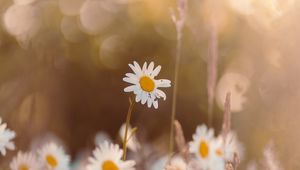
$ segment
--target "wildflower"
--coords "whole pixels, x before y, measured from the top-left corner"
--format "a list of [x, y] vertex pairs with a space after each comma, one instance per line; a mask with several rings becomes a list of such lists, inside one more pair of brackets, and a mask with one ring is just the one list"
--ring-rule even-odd
[[39, 170], [41, 169], [41, 165], [34, 154], [29, 152], [30, 153], [26, 153], [18, 152], [17, 156], [13, 158], [12, 162], [10, 164], [10, 169], [13, 170]]
[[233, 162], [234, 160], [234, 155], [237, 154], [238, 154], [239, 158], [241, 158], [243, 154], [243, 150], [242, 146], [239, 141], [238, 142], [237, 135], [233, 132], [232, 131], [227, 134], [225, 139], [224, 142], [223, 150], [224, 152], [224, 158], [226, 161]]
[[198, 163], [201, 165], [201, 169], [206, 170], [223, 170], [225, 166], [224, 163], [223, 154], [221, 149], [220, 151], [220, 149], [222, 145], [222, 141], [214, 138], [214, 133], [213, 129], [209, 129], [204, 125], [200, 125], [202, 126], [198, 126], [196, 130], [196, 134], [193, 135], [193, 141], [189, 143], [190, 147], [189, 149], [190, 153], [192, 153], [196, 155]]
[[66, 155], [62, 147], [58, 146], [54, 143], [49, 143], [47, 144], [39, 150], [39, 156], [41, 160], [41, 161], [46, 168], [50, 170], [67, 170], [69, 169], [69, 165], [70, 159], [68, 155]]
[[[132, 134], [129, 134], [127, 138], [127, 147], [131, 150], [135, 152], [139, 150], [141, 146], [140, 145], [140, 144], [137, 139], [136, 135]], [[123, 124], [120, 129], [119, 131], [119, 135], [121, 138], [123, 142], [124, 140], [125, 132], [126, 126], [125, 128], [126, 124]], [[129, 124], [128, 131], [128, 132], [132, 132], [132, 129], [130, 125]]]
[[150, 108], [153, 105], [157, 110], [158, 106], [158, 102], [157, 99], [162, 98], [166, 101], [166, 94], [161, 90], [157, 88], [163, 88], [170, 87], [171, 85], [171, 81], [166, 79], [160, 79], [158, 80], [154, 79], [159, 73], [161, 69], [161, 66], [156, 66], [158, 67], [154, 68], [154, 64], [152, 61], [148, 66], [146, 62], [144, 63], [142, 68], [140, 67], [138, 63], [134, 61], [133, 65], [129, 63], [129, 66], [132, 70], [135, 73], [126, 73], [126, 77], [123, 78], [123, 81], [132, 84], [124, 89], [125, 92], [133, 92], [136, 96], [135, 101], [144, 104], [147, 102], [147, 106]]
[[187, 169], [187, 165], [182, 157], [176, 156], [171, 159], [169, 164], [167, 165], [166, 166], [164, 170], [185, 170]]
[[132, 161], [125, 161], [121, 160], [122, 154], [123, 154], [123, 150], [119, 148], [119, 146], [106, 141], [98, 146], [93, 152], [93, 157], [89, 157], [89, 163], [87, 166], [87, 170], [135, 170], [134, 166], [136, 162]]
[[2, 119], [0, 118], [0, 151], [3, 156], [6, 155], [6, 149], [10, 150], [14, 150], [15, 149], [15, 145], [14, 144], [11, 140], [14, 138], [15, 138], [15, 132], [10, 130], [11, 129], [6, 129], [7, 125], [6, 123], [1, 124], [2, 123]]

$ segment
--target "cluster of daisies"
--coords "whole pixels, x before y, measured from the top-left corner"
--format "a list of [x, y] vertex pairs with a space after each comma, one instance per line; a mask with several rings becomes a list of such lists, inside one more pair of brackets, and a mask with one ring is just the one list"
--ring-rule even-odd
[[[187, 160], [181, 159], [179, 155], [171, 159], [167, 165], [167, 169], [187, 169], [188, 166], [195, 166], [194, 169], [209, 170], [221, 170], [225, 169], [226, 163], [230, 162], [234, 162], [235, 156], [238, 155], [241, 157], [242, 153], [241, 154], [242, 148], [234, 132], [230, 132], [225, 135], [220, 135], [217, 137], [214, 136], [214, 129], [208, 129], [205, 125], [197, 126], [196, 132], [193, 136], [193, 140], [189, 144], [189, 154], [191, 155], [191, 159]], [[156, 80], [155, 78], [161, 70], [161, 65], [154, 68], [154, 64], [152, 61], [149, 65], [145, 62], [141, 68], [137, 62], [133, 62], [133, 64], [128, 64], [134, 73], [127, 73], [126, 76], [123, 80], [128, 83], [132, 84], [124, 89], [125, 92], [133, 92], [136, 96], [135, 98], [136, 102], [140, 102], [143, 104], [147, 104], [148, 107], [154, 106], [154, 108], [158, 109], [158, 104], [157, 100], [161, 98], [166, 99], [166, 95], [163, 91], [157, 88], [163, 88], [171, 86], [171, 81], [166, 79], [162, 79]]]
[[[70, 158], [65, 152], [64, 149], [53, 142], [48, 143], [35, 152], [18, 152], [17, 156], [14, 157], [10, 164], [11, 170], [40, 170], [44, 169], [51, 170], [67, 170], [71, 169]], [[88, 163], [86, 164], [84, 169], [89, 170], [134, 170], [135, 161], [125, 161], [121, 160], [123, 153], [122, 149], [120, 149], [118, 145], [114, 144], [104, 141], [103, 143], [99, 144], [93, 152], [93, 155], [88, 159]]]
[[230, 163], [235, 162], [235, 158], [238, 154], [239, 158], [241, 158], [243, 153], [242, 152], [242, 147], [237, 138], [236, 134], [233, 132], [228, 133], [226, 136], [220, 135], [215, 138], [213, 129], [208, 129], [205, 125], [201, 125], [197, 127], [196, 132], [193, 136], [193, 140], [189, 144], [189, 151], [192, 155], [190, 163], [197, 167], [201, 167], [202, 170], [221, 170], [225, 169], [226, 163]]
[[[179, 154], [167, 158], [161, 166], [152, 166], [152, 170], [184, 170], [188, 169], [199, 170], [225, 170], [226, 163], [233, 162], [236, 154], [241, 155], [241, 148], [236, 136], [233, 132], [226, 133], [226, 136], [222, 135], [215, 137], [213, 129], [209, 129], [204, 125], [199, 125], [193, 137], [193, 141], [191, 141], [187, 147], [187, 158]], [[120, 129], [119, 134], [123, 142], [126, 141], [125, 148], [121, 149], [119, 145], [113, 143], [109, 140], [103, 140], [97, 144], [90, 157], [86, 158], [82, 169], [89, 170], [135, 170], [138, 162], [138, 156], [133, 160], [127, 160], [123, 149], [128, 148], [137, 155], [144, 149], [138, 140], [135, 134], [131, 133], [127, 136], [123, 134], [133, 131], [129, 124], [123, 124]], [[134, 73], [127, 73], [123, 80], [131, 84], [123, 90], [126, 92], [133, 92], [135, 95], [135, 101], [150, 107], [158, 108], [158, 99], [162, 98], [166, 100], [166, 94], [158, 88], [171, 87], [171, 80], [163, 79], [156, 80], [155, 78], [161, 70], [161, 66], [154, 67], [153, 61], [150, 64], [144, 63], [142, 67], [136, 62], [133, 63], [128, 65]], [[49, 142], [30, 152], [18, 152], [16, 156], [11, 160], [10, 166], [11, 170], [39, 170], [43, 169], [52, 170], [67, 170], [71, 169], [70, 156], [66, 154], [63, 148], [54, 142]], [[0, 151], [4, 156], [7, 149], [12, 150], [16, 147], [12, 141], [16, 133], [6, 128], [5, 123], [0, 126]]]
[[13, 159], [10, 164], [10, 166], [11, 170], [39, 170], [43, 169], [56, 170], [63, 170], [61, 169], [69, 170], [69, 166], [70, 158], [64, 151], [62, 147], [59, 146], [53, 142], [49, 142], [36, 151], [24, 152], [19, 151], [17, 155]]

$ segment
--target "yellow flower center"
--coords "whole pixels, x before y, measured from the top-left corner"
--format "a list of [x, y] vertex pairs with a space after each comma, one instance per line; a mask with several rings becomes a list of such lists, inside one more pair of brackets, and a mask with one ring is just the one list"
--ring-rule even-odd
[[115, 163], [109, 160], [105, 161], [104, 161], [102, 165], [102, 170], [119, 170], [119, 169]]
[[209, 152], [209, 147], [206, 141], [201, 141], [199, 147], [199, 152], [202, 158], [206, 158], [208, 156]]
[[147, 76], [144, 76], [140, 78], [139, 82], [142, 89], [147, 92], [151, 92], [153, 91], [155, 87], [155, 83], [152, 79]]
[[46, 160], [49, 165], [53, 168], [55, 168], [56, 167], [58, 163], [56, 159], [53, 155], [50, 154], [46, 156]]
[[25, 164], [21, 164], [18, 169], [19, 170], [29, 170], [29, 167]]

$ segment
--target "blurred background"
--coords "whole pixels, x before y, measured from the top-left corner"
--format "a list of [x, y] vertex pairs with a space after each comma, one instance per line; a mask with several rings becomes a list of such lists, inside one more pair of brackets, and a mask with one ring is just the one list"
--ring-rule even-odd
[[[65, 143], [68, 152], [74, 157], [82, 148], [94, 148], [94, 138], [97, 132], [105, 130], [114, 140], [118, 135], [118, 131], [125, 119], [129, 103], [128, 99], [129, 95], [122, 91], [128, 84], [122, 81], [124, 74], [131, 71], [127, 64], [137, 61], [141, 64], [152, 61], [163, 68], [158, 78], [166, 78], [173, 81], [174, 69], [174, 61], [176, 53], [176, 29], [170, 14], [170, 9], [176, 9], [177, 0], [4, 0], [0, 0], [0, 14], [1, 18], [0, 35], [0, 116], [17, 134], [16, 145], [19, 150], [27, 150], [34, 139], [39, 138], [49, 133], [53, 133]], [[300, 41], [300, 0], [221, 0], [214, 6], [207, 0], [188, 0], [188, 6], [185, 26], [183, 30], [183, 43], [179, 74], [177, 112], [176, 117], [182, 124], [186, 137], [189, 141], [197, 125], [208, 122], [207, 81], [207, 70], [209, 35], [208, 13], [214, 10], [218, 27], [219, 53], [218, 72], [212, 128], [219, 134], [223, 116], [223, 104], [226, 92], [232, 91], [232, 128], [237, 132], [245, 150], [245, 154], [241, 169], [245, 168], [249, 161], [258, 161], [262, 156], [262, 150], [270, 140], [274, 141], [276, 151], [285, 169], [300, 169], [299, 123], [300, 79], [299, 75], [300, 69], [299, 47]], [[160, 101], [158, 110], [148, 108], [136, 103], [131, 124], [138, 127], [138, 137], [142, 140], [155, 145], [155, 149], [162, 154], [167, 153], [171, 110], [172, 88], [166, 89], [167, 101]], [[16, 153], [12, 153], [6, 158], [0, 158], [2, 163]]]

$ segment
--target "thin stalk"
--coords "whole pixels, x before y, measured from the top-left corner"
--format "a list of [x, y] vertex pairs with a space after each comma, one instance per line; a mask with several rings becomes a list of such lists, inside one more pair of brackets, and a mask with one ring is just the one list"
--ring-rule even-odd
[[174, 11], [171, 11], [171, 16], [174, 23], [176, 27], [177, 35], [176, 55], [175, 62], [174, 81], [173, 93], [172, 104], [171, 116], [170, 129], [170, 134], [169, 149], [169, 153], [171, 157], [174, 147], [174, 125], [176, 113], [176, 109], [178, 82], [178, 78], [180, 62], [181, 53], [182, 41], [182, 30], [185, 22], [186, 14], [187, 1], [185, 0], [178, 0], [178, 4], [177, 2], [178, 8], [177, 8], [179, 16], [177, 17]]
[[126, 119], [125, 132], [123, 142], [123, 151], [124, 151], [123, 155], [123, 159], [124, 161], [126, 160], [127, 148], [127, 144], [128, 140], [127, 142], [128, 131], [130, 123], [131, 115], [132, 117], [132, 112], [134, 104], [134, 103], [130, 97], [129, 99], [129, 103], [130, 103]]
[[181, 51], [181, 36], [178, 36], [177, 39], [176, 55], [175, 66], [174, 83], [173, 91], [172, 106], [171, 118], [170, 133], [170, 142], [169, 147], [170, 154], [172, 154], [174, 147], [174, 125], [176, 113], [177, 94], [178, 84], [179, 65], [180, 61]]

